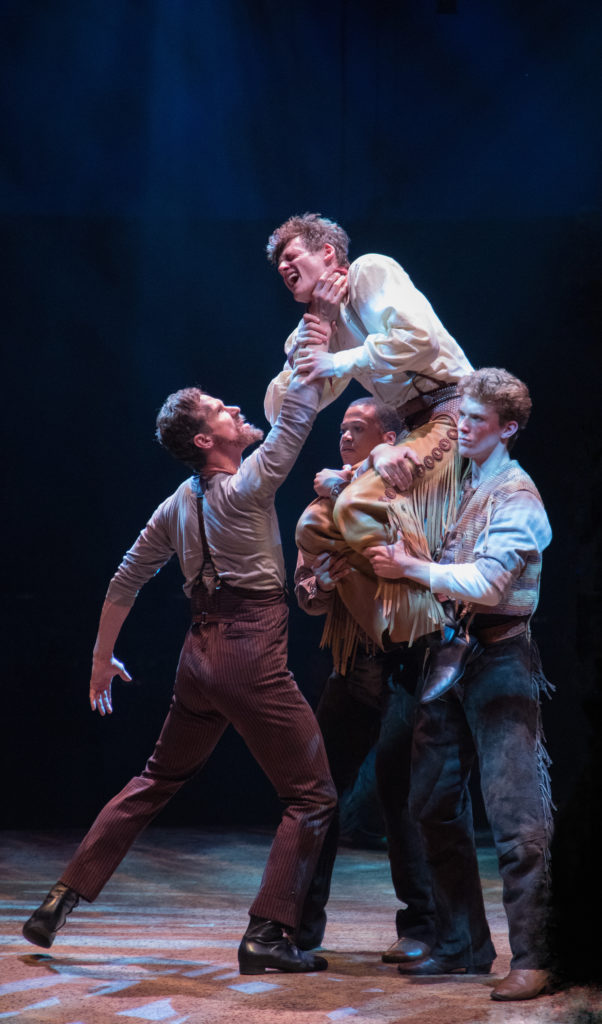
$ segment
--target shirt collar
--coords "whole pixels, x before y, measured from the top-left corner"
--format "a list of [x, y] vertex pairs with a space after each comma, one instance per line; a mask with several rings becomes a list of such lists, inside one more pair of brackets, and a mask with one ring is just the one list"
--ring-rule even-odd
[[478, 466], [476, 463], [472, 462], [472, 487], [476, 488], [485, 481], [490, 479], [497, 474], [509, 464], [510, 458], [507, 448], [504, 446], [502, 450], [494, 450], [485, 462]]

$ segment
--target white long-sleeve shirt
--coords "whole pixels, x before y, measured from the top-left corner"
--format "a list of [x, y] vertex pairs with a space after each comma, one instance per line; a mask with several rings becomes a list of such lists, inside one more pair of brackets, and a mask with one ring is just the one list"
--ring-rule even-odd
[[[367, 390], [387, 404], [399, 409], [420, 392], [431, 391], [440, 384], [453, 383], [472, 371], [472, 367], [460, 347], [439, 319], [425, 296], [417, 289], [404, 269], [392, 258], [378, 254], [366, 254], [353, 261], [348, 270], [348, 297], [342, 304], [330, 344], [335, 368], [334, 378], [325, 382], [321, 402], [322, 408], [339, 396], [353, 377]], [[293, 372], [287, 362], [282, 372], [269, 384], [265, 400], [265, 412], [270, 424], [275, 421]], [[285, 342], [285, 352], [289, 354], [296, 341], [298, 327]]]

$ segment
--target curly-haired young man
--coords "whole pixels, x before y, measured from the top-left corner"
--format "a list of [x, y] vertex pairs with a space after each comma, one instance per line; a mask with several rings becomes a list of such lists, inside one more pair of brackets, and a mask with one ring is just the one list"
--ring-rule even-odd
[[529, 417], [531, 402], [526, 385], [504, 370], [487, 367], [460, 380], [459, 449], [472, 462], [454, 524], [446, 534], [439, 561], [413, 557], [401, 541], [366, 552], [378, 576], [408, 579], [466, 609], [470, 632], [479, 644], [459, 681], [441, 697], [420, 703], [414, 732], [410, 808], [420, 823], [432, 874], [436, 916], [436, 941], [427, 959], [397, 968], [403, 975], [489, 974], [495, 953], [485, 913], [475, 846], [469, 784], [472, 766], [478, 763], [484, 802], [497, 853], [512, 956], [510, 973], [492, 989], [493, 1000], [531, 999], [544, 992], [549, 984], [545, 931], [548, 908], [548, 866], [552, 821], [547, 757], [541, 723], [540, 694], [549, 691], [529, 627], [538, 599], [543, 551], [551, 541], [551, 531], [542, 500], [532, 480], [508, 452]]

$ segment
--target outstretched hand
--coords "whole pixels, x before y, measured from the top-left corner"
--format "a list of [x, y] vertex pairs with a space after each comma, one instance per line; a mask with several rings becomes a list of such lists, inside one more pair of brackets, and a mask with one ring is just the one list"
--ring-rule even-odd
[[101, 715], [111, 714], [113, 709], [111, 696], [112, 680], [117, 674], [126, 682], [131, 682], [132, 677], [122, 663], [112, 655], [108, 658], [94, 657], [90, 682], [89, 694], [90, 706], [93, 711], [98, 710]]

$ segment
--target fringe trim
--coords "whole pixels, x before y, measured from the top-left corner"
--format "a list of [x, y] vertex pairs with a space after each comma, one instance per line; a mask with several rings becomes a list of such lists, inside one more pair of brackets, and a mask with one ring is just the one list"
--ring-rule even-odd
[[344, 676], [353, 666], [359, 642], [364, 636], [363, 632], [350, 614], [335, 590], [327, 615], [320, 643], [320, 648], [330, 647], [332, 655], [334, 668], [339, 674]]
[[550, 699], [556, 688], [546, 677], [543, 670], [540, 653], [536, 643], [531, 637], [530, 641], [531, 649], [531, 667], [533, 683], [539, 695], [543, 695]]
[[388, 514], [389, 522], [393, 530], [401, 530], [408, 551], [415, 557], [433, 558], [437, 552], [444, 536], [452, 523], [458, 502], [460, 467], [461, 463], [460, 456], [456, 453], [454, 457], [444, 468], [436, 482], [427, 476], [416, 481], [410, 493], [399, 500], [388, 505]]
[[[453, 522], [459, 493], [461, 458], [457, 452], [443, 468], [435, 481], [429, 474], [415, 481], [410, 493], [387, 505], [388, 527], [392, 541], [401, 532], [408, 551], [416, 558], [432, 559], [440, 547], [443, 537]], [[390, 635], [395, 635], [397, 622], [410, 627], [404, 631], [409, 645], [420, 637], [445, 628], [445, 616], [442, 604], [427, 590], [414, 582], [380, 580], [375, 600], [381, 602]], [[335, 670], [342, 675], [353, 666], [358, 644], [365, 641], [365, 634], [349, 613], [340, 597], [336, 594], [327, 615], [320, 646], [331, 648]]]
[[[546, 849], [546, 869], [549, 883], [551, 866], [550, 859], [551, 841], [554, 827], [553, 818], [553, 811], [557, 810], [552, 798], [550, 768], [552, 762], [545, 745], [545, 738], [540, 707], [538, 715], [536, 742], [536, 753], [541, 797], [548, 843]], [[531, 638], [531, 663], [532, 683], [535, 697], [538, 701], [542, 694], [550, 699], [556, 687], [545, 678], [537, 644]]]
[[[461, 458], [457, 452], [445, 467], [436, 482], [427, 476], [415, 482], [410, 493], [399, 500], [388, 505], [387, 513], [393, 541], [400, 532], [409, 555], [430, 561], [437, 554], [445, 534], [453, 522], [459, 494]], [[441, 604], [425, 588], [407, 581], [381, 581], [376, 595], [383, 603], [383, 612], [389, 623], [389, 632], [394, 633], [396, 619], [407, 601], [406, 613], [411, 622], [411, 630], [408, 642], [411, 647], [414, 639], [444, 627], [445, 617]]]
[[410, 622], [411, 627], [407, 642], [411, 647], [414, 640], [438, 630], [443, 631], [445, 624], [445, 613], [442, 605], [433, 595], [418, 584], [400, 580], [394, 581], [381, 579], [375, 596], [382, 604], [383, 614], [387, 621], [389, 634], [393, 636], [396, 632], [397, 623], [402, 612], [405, 620]]

